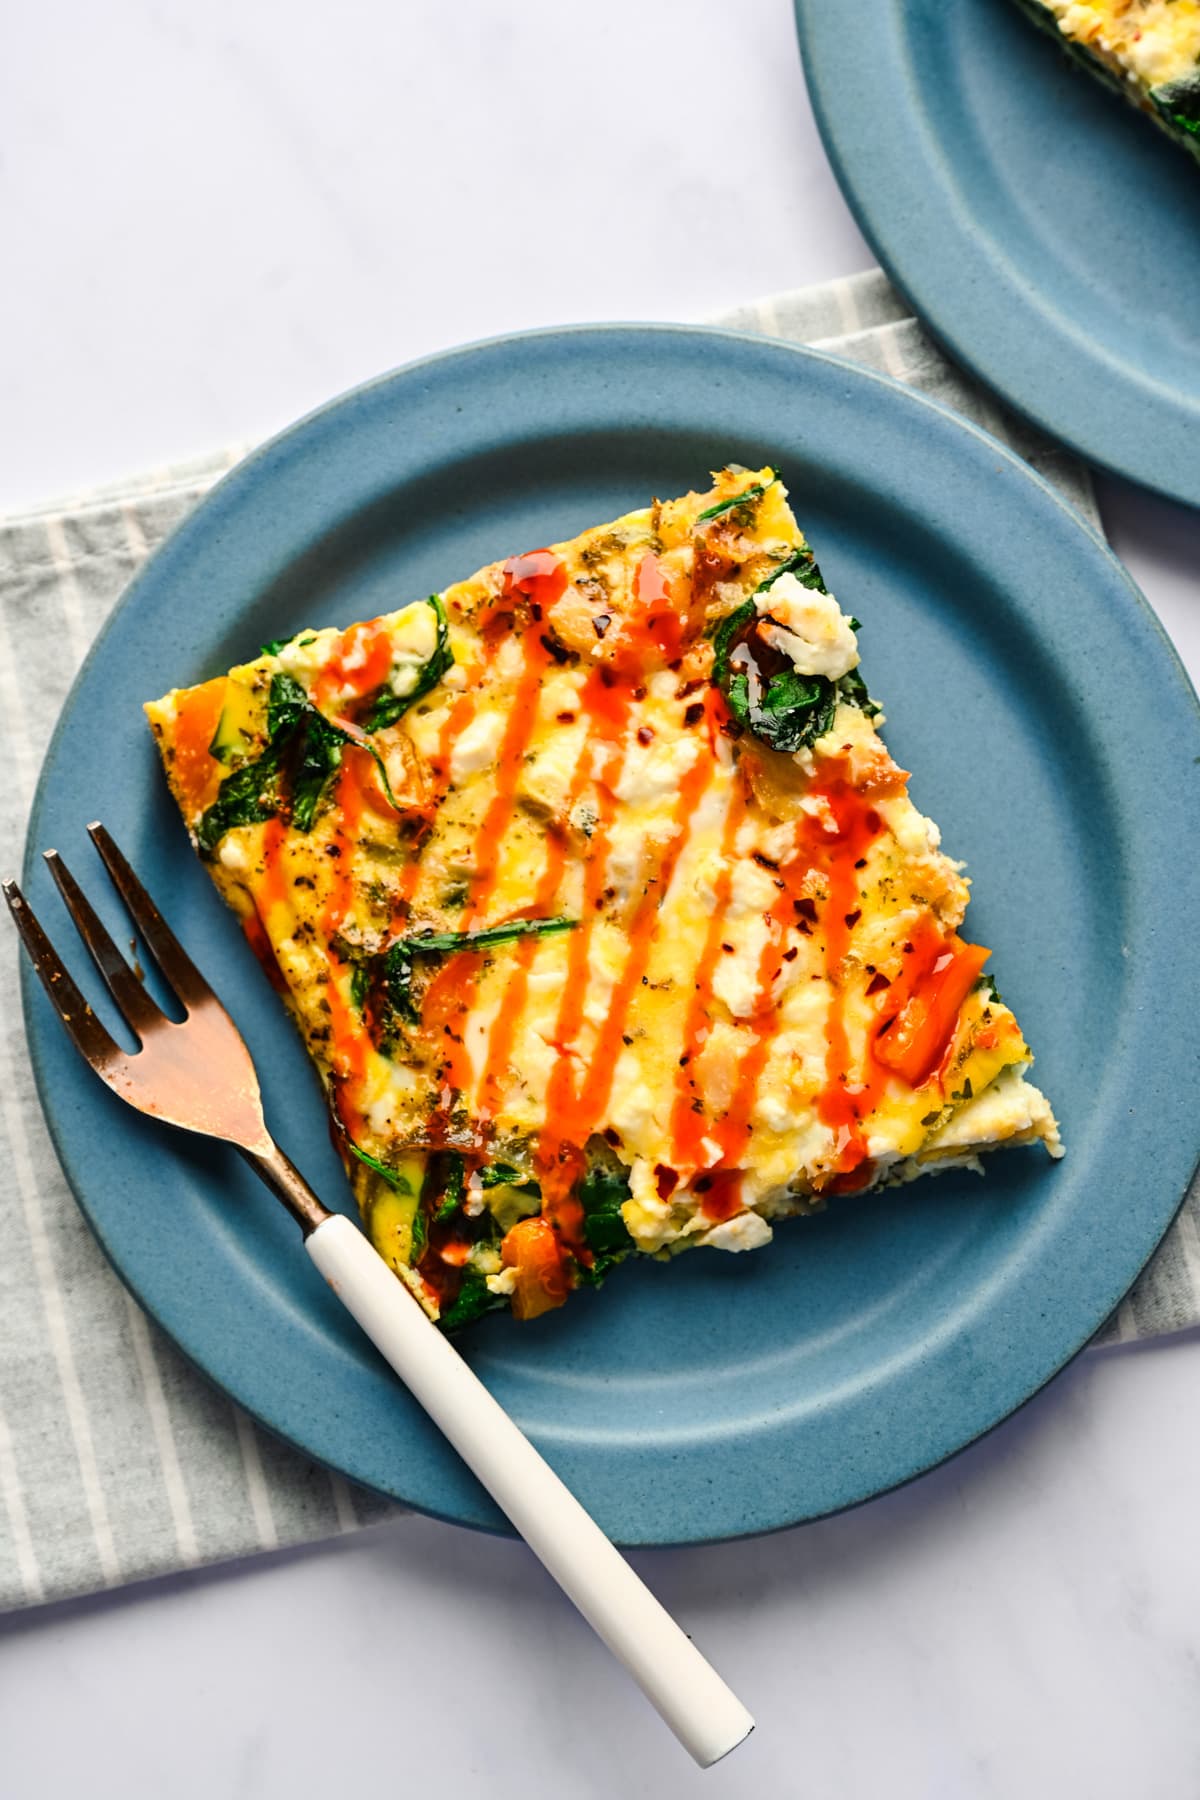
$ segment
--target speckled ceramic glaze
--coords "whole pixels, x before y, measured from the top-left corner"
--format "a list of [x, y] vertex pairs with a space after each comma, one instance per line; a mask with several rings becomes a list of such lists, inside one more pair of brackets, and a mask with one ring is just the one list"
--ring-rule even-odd
[[[547, 332], [469, 348], [413, 366], [342, 398], [258, 452], [221, 483], [144, 570], [81, 672], [48, 755], [31, 824], [28, 891], [64, 941], [70, 934], [33, 850], [53, 842], [101, 892], [84, 822], [103, 816], [230, 1005], [259, 1063], [271, 1126], [331, 1204], [349, 1204], [314, 1078], [290, 1024], [186, 843], [139, 709], [145, 697], [216, 674], [276, 634], [373, 615], [514, 553], [697, 484], [725, 461], [779, 466], [832, 589], [860, 619], [864, 673], [888, 712], [887, 741], [976, 885], [969, 920], [1038, 1054], [1037, 1078], [1056, 1103], [1069, 1154], [1055, 1165], [1039, 1150], [1000, 1156], [985, 1179], [954, 1173], [782, 1226], [767, 1251], [626, 1268], [564, 1311], [525, 1327], [494, 1317], [467, 1338], [467, 1355], [607, 1530], [628, 1544], [696, 1541], [781, 1526], [851, 1504], [925, 1470], [1009, 1414], [1087, 1342], [1166, 1230], [1198, 1155], [1195, 1036], [1198, 888], [1200, 723], [1191, 687], [1155, 620], [1108, 549], [1050, 489], [983, 433], [886, 379], [815, 353], [717, 331], [619, 326]], [[84, 1069], [30, 981], [25, 998], [40, 1091], [68, 1177], [108, 1253], [130, 1287], [192, 1358], [256, 1416], [318, 1458], [422, 1509], [473, 1525], [498, 1524], [489, 1501], [318, 1281], [287, 1219], [231, 1152], [168, 1132], [127, 1111]]]
[[1033, 420], [1091, 460], [1193, 506], [1200, 501], [1200, 168], [1129, 106], [1076, 66], [1008, 0], [856, 0], [853, 31], [838, 0], [795, 0], [802, 56], [816, 118], [841, 188], [874, 252], [918, 313], [953, 355]]

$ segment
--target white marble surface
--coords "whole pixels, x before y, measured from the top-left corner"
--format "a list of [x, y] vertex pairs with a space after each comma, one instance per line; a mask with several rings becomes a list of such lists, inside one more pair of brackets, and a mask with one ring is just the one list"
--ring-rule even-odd
[[[945, 1469], [850, 1515], [760, 1542], [639, 1556], [639, 1566], [759, 1714], [760, 1730], [729, 1762], [701, 1778], [521, 1549], [414, 1518], [303, 1554], [0, 1622], [0, 1797], [261, 1800], [422, 1789], [488, 1797], [726, 1795], [908, 1800], [1181, 1800], [1200, 1791], [1200, 1564], [1196, 1549], [1198, 1341], [1087, 1355], [1021, 1414]], [[811, 122], [785, 0], [613, 0], [590, 12], [551, 0], [312, 4], [130, 0], [120, 9], [51, 0], [10, 17], [0, 67], [0, 195], [5, 269], [0, 298], [0, 509], [273, 429], [344, 386], [438, 346], [523, 326], [577, 319], [700, 317], [749, 295], [867, 266], [870, 259], [832, 182]], [[1106, 479], [1101, 494], [1111, 536], [1191, 664], [1200, 672], [1200, 519]]]

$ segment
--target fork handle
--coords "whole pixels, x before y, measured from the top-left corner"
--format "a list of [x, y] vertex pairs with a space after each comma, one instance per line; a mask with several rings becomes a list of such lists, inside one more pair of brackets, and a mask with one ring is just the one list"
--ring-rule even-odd
[[706, 1768], [735, 1747], [753, 1728], [753, 1718], [637, 1575], [349, 1218], [332, 1214], [305, 1239], [310, 1256], [330, 1286], [486, 1488], [573, 1603], [630, 1673], [697, 1763]]

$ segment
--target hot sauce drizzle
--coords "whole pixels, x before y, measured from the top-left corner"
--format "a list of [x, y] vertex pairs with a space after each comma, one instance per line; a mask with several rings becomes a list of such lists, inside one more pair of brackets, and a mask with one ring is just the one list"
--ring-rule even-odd
[[713, 978], [721, 951], [732, 888], [737, 834], [746, 812], [746, 792], [744, 776], [739, 762], [731, 791], [721, 841], [721, 865], [715, 885], [714, 902], [695, 976], [695, 989], [685, 1022], [675, 1097], [671, 1117], [671, 1132], [676, 1162], [686, 1167], [700, 1168], [705, 1162], [700, 1140], [709, 1134], [709, 1125], [699, 1093], [694, 1066], [709, 1034], [709, 1019], [714, 997]]
[[[513, 969], [491, 1028], [485, 1064], [479, 1084], [479, 1109], [490, 1117], [500, 1103], [502, 1081], [509, 1062], [519, 1020], [524, 1009], [528, 991], [528, 973], [538, 948], [537, 939], [527, 938], [517, 944], [513, 953]], [[590, 734], [582, 746], [564, 807], [566, 818], [561, 828], [548, 831], [546, 863], [532, 899], [532, 916], [550, 916], [557, 898], [565, 869], [567, 845], [566, 829], [574, 806], [590, 774]]]
[[448, 711], [439, 732], [438, 747], [433, 762], [434, 771], [443, 790], [447, 787], [452, 747], [457, 738], [471, 721], [478, 707], [478, 694], [474, 691], [482, 677], [483, 670], [481, 665], [475, 672], [475, 678], [470, 688], [458, 697]]
[[333, 946], [333, 939], [349, 915], [354, 899], [353, 853], [364, 805], [364, 783], [373, 780], [374, 764], [368, 753], [353, 746], [345, 746], [337, 779], [336, 795], [337, 819], [329, 849], [332, 872], [330, 892], [322, 918], [322, 934], [327, 947], [328, 971], [326, 989], [330, 1026], [330, 1059], [338, 1102], [339, 1116], [353, 1140], [363, 1124], [354, 1094], [368, 1066], [368, 1039], [361, 1020], [344, 997], [342, 985], [350, 971]]
[[[483, 915], [499, 874], [499, 847], [515, 811], [517, 784], [536, 721], [538, 697], [552, 650], [532, 620], [521, 635], [523, 665], [512, 697], [498, 754], [494, 792], [475, 831], [470, 856], [475, 875], [458, 929], [469, 930]], [[426, 1033], [442, 1041], [444, 1082], [449, 1089], [466, 1092], [472, 1084], [472, 1062], [465, 1043], [464, 1028], [484, 963], [482, 954], [461, 951], [447, 957], [427, 987], [422, 1004], [422, 1024]], [[511, 559], [503, 567], [504, 597], [524, 596], [534, 608], [550, 604], [566, 589], [566, 572], [559, 559], [546, 549]], [[456, 702], [443, 726], [439, 746], [440, 774], [444, 780], [453, 739], [478, 704], [471, 693]]]
[[578, 1098], [576, 1128], [585, 1137], [598, 1126], [606, 1109], [631, 1003], [646, 971], [659, 920], [659, 910], [669, 890], [674, 872], [690, 834], [692, 818], [717, 765], [710, 753], [702, 750], [681, 780], [675, 815], [676, 834], [655, 876], [650, 879], [629, 929], [630, 946], [624, 969], [611, 998], [609, 1011], [601, 1030]]
[[596, 774], [596, 821], [592, 831], [584, 873], [581, 926], [569, 936], [567, 970], [552, 1040], [558, 1053], [548, 1080], [544, 1104], [546, 1123], [539, 1141], [536, 1159], [545, 1208], [554, 1216], [570, 1243], [582, 1246], [582, 1210], [572, 1191], [583, 1170], [582, 1143], [577, 1137], [575, 1122], [575, 1059], [571, 1046], [583, 1022], [592, 934], [603, 903], [609, 851], [609, 835], [616, 809], [613, 793], [624, 763], [632, 690], [604, 668], [592, 670], [581, 694], [581, 705], [589, 720], [588, 737], [580, 762], [587, 767], [595, 738], [604, 744], [603, 760]]
[[505, 599], [518, 595], [525, 597], [534, 610], [546, 611], [563, 595], [567, 585], [566, 567], [551, 549], [542, 548], [510, 559], [502, 567], [503, 586], [502, 594]]
[[858, 906], [858, 872], [855, 866], [884, 827], [870, 800], [838, 778], [819, 791], [826, 801], [835, 826], [833, 832], [814, 826], [814, 859], [826, 869], [828, 886], [821, 917], [825, 948], [826, 978], [831, 992], [827, 1025], [826, 1083], [817, 1101], [818, 1118], [835, 1132], [834, 1175], [839, 1179], [861, 1168], [868, 1155], [860, 1120], [871, 1109], [874, 1097], [867, 1086], [852, 1084], [853, 1066], [845, 1017], [846, 985], [843, 963], [850, 945], [853, 922]]
[[464, 1029], [478, 979], [484, 964], [484, 954], [477, 951], [459, 951], [444, 958], [426, 989], [421, 1006], [422, 1030], [441, 1050], [443, 1078], [446, 1087], [461, 1094], [469, 1090], [472, 1080], [472, 1063], [466, 1046]]
[[[481, 916], [499, 875], [499, 844], [512, 819], [522, 765], [536, 721], [538, 699], [545, 670], [551, 659], [550, 640], [530, 621], [521, 637], [524, 664], [509, 706], [505, 728], [497, 756], [495, 791], [477, 830], [471, 860], [477, 871], [461, 928], [466, 929]], [[566, 591], [566, 570], [554, 553], [544, 548], [510, 560], [503, 565], [504, 597], [525, 596], [535, 610], [544, 610]], [[479, 865], [483, 857], [489, 857], [482, 870]]]
[[619, 647], [637, 667], [657, 660], [670, 663], [682, 654], [684, 647], [684, 622], [674, 605], [671, 589], [660, 564], [653, 552], [647, 552], [642, 558], [635, 573], [633, 586], [634, 604], [629, 618], [620, 628]]
[[511, 822], [516, 804], [516, 790], [536, 718], [539, 692], [550, 655], [540, 637], [528, 630], [523, 640], [524, 665], [511, 701], [498, 754], [494, 794], [477, 829], [470, 859], [476, 872], [460, 928], [468, 929], [483, 915], [499, 874], [501, 841]]
[[[761, 1078], [767, 1059], [778, 1006], [773, 1001], [774, 986], [782, 967], [787, 929], [792, 919], [792, 883], [785, 881], [781, 892], [766, 916], [767, 932], [756, 974], [756, 998], [748, 1023], [754, 1039], [740, 1061], [736, 1086], [723, 1119], [717, 1123], [711, 1134], [722, 1149], [721, 1168], [730, 1177], [737, 1173], [739, 1180], [720, 1182], [707, 1192], [701, 1207], [707, 1217], [718, 1219], [730, 1217], [740, 1209], [742, 1200], [740, 1170], [753, 1129], [753, 1113]], [[807, 873], [803, 863], [797, 873]]]
[[389, 629], [381, 619], [353, 625], [341, 634], [312, 683], [311, 698], [319, 710], [342, 710], [354, 700], [363, 698], [383, 685], [390, 674], [392, 659], [392, 642]]

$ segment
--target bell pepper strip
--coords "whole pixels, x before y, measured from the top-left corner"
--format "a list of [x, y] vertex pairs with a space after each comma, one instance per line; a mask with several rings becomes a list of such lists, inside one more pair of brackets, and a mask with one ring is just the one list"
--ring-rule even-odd
[[962, 1006], [991, 953], [989, 949], [951, 939], [919, 982], [899, 1013], [875, 1041], [875, 1059], [915, 1088], [924, 1085], [940, 1064], [952, 1038]]
[[519, 1320], [528, 1320], [564, 1304], [568, 1295], [569, 1283], [562, 1250], [556, 1232], [544, 1217], [535, 1216], [519, 1220], [505, 1235], [501, 1248], [503, 1265], [516, 1269], [516, 1282], [512, 1295], [512, 1311]]

